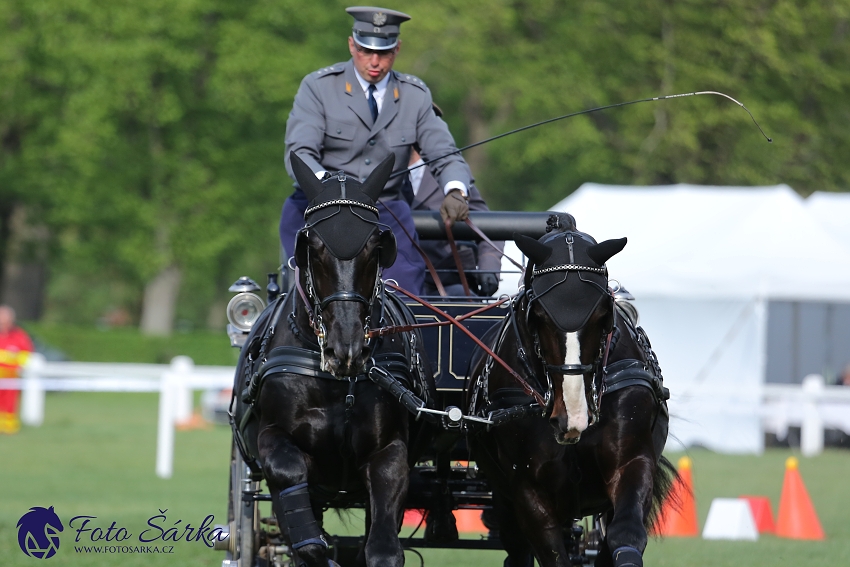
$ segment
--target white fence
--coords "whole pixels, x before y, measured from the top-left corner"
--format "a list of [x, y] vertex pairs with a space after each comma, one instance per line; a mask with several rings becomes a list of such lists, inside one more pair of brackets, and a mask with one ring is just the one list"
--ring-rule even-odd
[[801, 427], [800, 442], [801, 451], [804, 456], [818, 455], [824, 448], [824, 428], [837, 429], [850, 435], [850, 386], [827, 386], [822, 376], [813, 374], [805, 377], [801, 385], [765, 384], [762, 405], [762, 422], [763, 430], [776, 434], [779, 438], [784, 438], [790, 426]]
[[21, 420], [25, 425], [40, 426], [44, 421], [45, 391], [146, 392], [160, 392], [159, 401], [156, 464], [156, 474], [162, 478], [170, 478], [173, 470], [174, 435], [175, 424], [190, 419], [192, 415], [193, 390], [214, 390], [232, 387], [235, 368], [222, 366], [195, 366], [191, 358], [184, 356], [175, 357], [169, 365], [60, 362], [46, 362], [42, 355], [35, 353], [29, 359], [21, 379], [0, 379], [0, 389], [21, 389]]

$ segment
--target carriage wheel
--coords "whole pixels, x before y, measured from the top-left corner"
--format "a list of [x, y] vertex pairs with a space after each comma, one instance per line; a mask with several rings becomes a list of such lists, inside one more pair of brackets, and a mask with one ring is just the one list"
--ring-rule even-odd
[[228, 567], [253, 567], [255, 563], [259, 534], [259, 511], [256, 501], [250, 500], [243, 500], [243, 492], [257, 492], [260, 482], [252, 480], [250, 472], [234, 442], [232, 446], [230, 473], [230, 490], [228, 510], [228, 520], [230, 531], [229, 544], [225, 559], [231, 563], [223, 563]]

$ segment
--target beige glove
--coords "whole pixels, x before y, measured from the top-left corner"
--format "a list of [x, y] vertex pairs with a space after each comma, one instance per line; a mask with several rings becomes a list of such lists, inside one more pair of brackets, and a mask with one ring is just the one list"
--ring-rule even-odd
[[440, 213], [443, 221], [450, 220], [453, 222], [462, 221], [469, 217], [469, 209], [467, 201], [469, 199], [464, 195], [460, 189], [452, 189], [445, 197], [440, 208]]

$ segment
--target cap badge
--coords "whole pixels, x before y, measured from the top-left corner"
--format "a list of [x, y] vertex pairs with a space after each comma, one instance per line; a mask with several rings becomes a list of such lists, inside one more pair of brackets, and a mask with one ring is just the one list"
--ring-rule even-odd
[[374, 26], [382, 26], [386, 24], [387, 18], [386, 14], [381, 12], [373, 13], [372, 22]]

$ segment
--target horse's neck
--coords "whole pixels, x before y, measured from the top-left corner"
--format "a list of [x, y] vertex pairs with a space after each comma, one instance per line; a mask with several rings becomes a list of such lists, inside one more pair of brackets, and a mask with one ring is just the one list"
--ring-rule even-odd
[[281, 307], [281, 311], [276, 323], [270, 347], [285, 346], [294, 346], [304, 348], [317, 348], [315, 333], [311, 326], [307, 308], [300, 297], [296, 288], [292, 287], [287, 295], [285, 302]]
[[[527, 296], [523, 296], [511, 314], [512, 321], [506, 320], [507, 327], [502, 344], [498, 345], [498, 354], [516, 370], [533, 384], [538, 383], [545, 383], [545, 370], [542, 362], [537, 352], [537, 346], [534, 333], [527, 323], [526, 316], [529, 308]], [[495, 387], [518, 387], [516, 381], [506, 372], [498, 372], [504, 375], [503, 384], [494, 384]], [[520, 363], [520, 348], [524, 353], [526, 365]]]
[[636, 340], [636, 330], [622, 317], [617, 316], [617, 339], [615, 344], [613, 344], [608, 356], [608, 364], [621, 360], [638, 360], [646, 362], [646, 357], [643, 350]]

